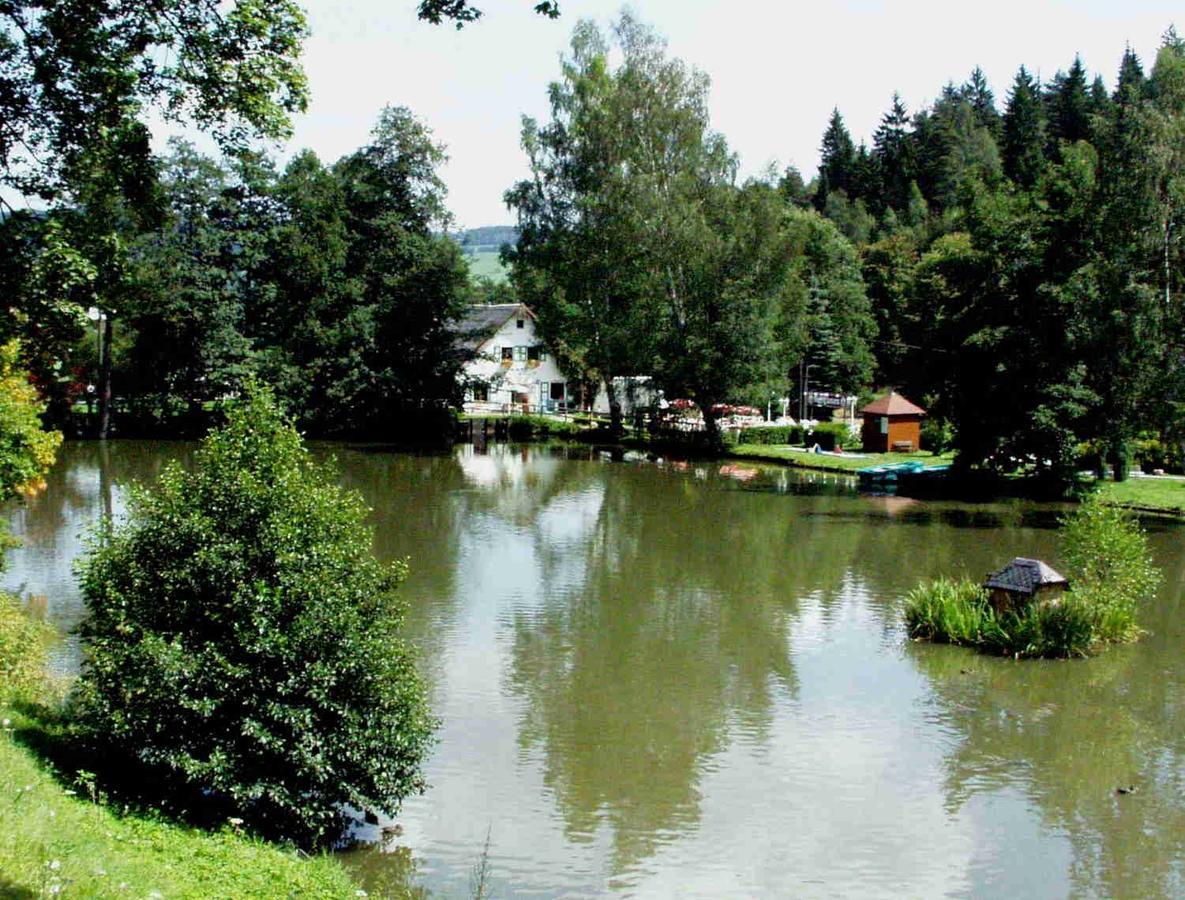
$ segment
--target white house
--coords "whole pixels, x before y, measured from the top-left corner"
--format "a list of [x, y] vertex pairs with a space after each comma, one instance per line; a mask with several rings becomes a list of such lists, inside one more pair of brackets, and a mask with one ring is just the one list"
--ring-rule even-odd
[[568, 410], [570, 399], [568, 380], [538, 335], [534, 313], [523, 304], [472, 305], [457, 329], [459, 346], [470, 358], [462, 368], [466, 412], [559, 412]]
[[[624, 416], [632, 416], [636, 410], [649, 411], [657, 406], [665, 407], [662, 392], [655, 388], [649, 376], [619, 376], [613, 379], [616, 394]], [[607, 416], [610, 412], [610, 404], [605, 383], [601, 381], [593, 406], [593, 412]]]

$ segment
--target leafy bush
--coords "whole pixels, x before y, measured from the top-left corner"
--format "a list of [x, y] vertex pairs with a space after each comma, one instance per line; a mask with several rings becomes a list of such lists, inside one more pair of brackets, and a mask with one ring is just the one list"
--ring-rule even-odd
[[921, 448], [936, 454], [946, 452], [954, 443], [954, 430], [950, 421], [941, 417], [935, 416], [926, 418], [923, 422], [920, 434]]
[[739, 444], [776, 445], [801, 444], [803, 440], [804, 430], [801, 426], [757, 426], [740, 429]]
[[398, 636], [403, 614], [393, 592], [406, 567], [381, 565], [371, 554], [372, 537], [361, 498], [336, 486], [331, 470], [315, 463], [268, 391], [252, 387], [222, 428], [205, 437], [191, 472], [172, 464], [153, 489], [133, 488], [126, 521], [100, 525], [78, 569], [89, 615], [81, 629], [86, 655], [74, 709], [85, 744], [131, 768], [144, 783], [155, 784], [189, 809], [242, 818], [260, 832], [309, 845], [333, 841], [343, 832], [343, 805], [394, 812], [403, 797], [424, 787], [419, 768], [434, 728], [410, 653]]
[[1133, 454], [1142, 471], [1149, 473], [1156, 469], [1180, 473], [1183, 467], [1180, 445], [1174, 441], [1162, 440], [1153, 436], [1137, 439], [1133, 445]]
[[45, 654], [56, 636], [52, 627], [28, 616], [17, 598], [7, 593], [0, 592], [0, 703], [31, 699], [41, 692], [44, 681]]
[[509, 438], [516, 440], [529, 440], [536, 437], [551, 435], [562, 436], [580, 434], [586, 427], [577, 422], [553, 418], [541, 415], [514, 415], [509, 418], [507, 427]]
[[[34, 493], [44, 487], [44, 477], [53, 463], [62, 440], [60, 432], [43, 430], [41, 417], [45, 409], [27, 375], [18, 365], [20, 346], [18, 341], [12, 340], [0, 346], [0, 503], [19, 495]], [[4, 570], [3, 552], [15, 543], [8, 533], [6, 523], [0, 523], [0, 571]]]
[[1127, 641], [1137, 636], [1136, 611], [1139, 605], [1154, 598], [1161, 581], [1161, 574], [1152, 561], [1146, 537], [1131, 513], [1119, 507], [1106, 505], [1097, 497], [1090, 496], [1062, 521], [1063, 553], [1075, 596], [1096, 612], [1095, 628], [1098, 639], [1108, 641]]
[[816, 425], [807, 439], [806, 444], [818, 444], [821, 449], [830, 451], [839, 446], [852, 446], [857, 439], [853, 436], [851, 431], [846, 424], [837, 422], [827, 422]]

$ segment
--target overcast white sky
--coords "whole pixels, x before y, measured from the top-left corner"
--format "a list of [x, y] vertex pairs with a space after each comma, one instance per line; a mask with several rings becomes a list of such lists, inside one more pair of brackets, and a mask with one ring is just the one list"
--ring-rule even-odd
[[[912, 111], [930, 100], [947, 80], [963, 81], [976, 63], [985, 70], [1001, 104], [1017, 67], [1023, 63], [1047, 79], [1081, 53], [1089, 71], [1102, 73], [1110, 86], [1127, 42], [1149, 66], [1163, 30], [1176, 19], [1185, 27], [1185, 7], [1167, 0], [997, 0], [993, 3], [932, 0], [815, 0], [632, 0], [631, 8], [669, 38], [670, 52], [705, 71], [712, 79], [711, 103], [714, 123], [741, 157], [745, 173], [758, 172], [772, 161], [796, 164], [808, 178], [816, 166], [819, 141], [831, 108], [838, 105], [857, 140], [870, 136], [896, 89]], [[384, 103], [407, 105], [447, 144], [450, 161], [444, 173], [452, 210], [462, 228], [513, 222], [501, 199], [503, 191], [526, 171], [517, 136], [521, 114], [547, 117], [546, 86], [558, 73], [558, 60], [579, 17], [608, 22], [623, 5], [617, 0], [561, 0], [562, 18], [552, 21], [533, 14], [531, 0], [476, 0], [486, 17], [462, 30], [417, 22], [416, 0], [306, 0], [311, 31], [304, 59], [312, 93], [309, 111], [297, 121], [295, 137], [285, 151], [308, 146], [329, 162], [361, 145]]]

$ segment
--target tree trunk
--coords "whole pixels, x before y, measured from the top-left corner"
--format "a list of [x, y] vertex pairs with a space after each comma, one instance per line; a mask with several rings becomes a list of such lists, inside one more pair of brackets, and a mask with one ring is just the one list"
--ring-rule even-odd
[[610, 428], [611, 434], [615, 439], [621, 437], [624, 431], [621, 402], [612, 378], [612, 376], [605, 379], [607, 397], [610, 409]]
[[110, 316], [102, 316], [100, 324], [101, 344], [99, 402], [98, 438], [104, 441], [109, 434], [112, 392], [111, 385], [112, 368], [111, 351], [113, 326]]
[[713, 403], [705, 403], [701, 408], [704, 421], [706, 442], [708, 448], [714, 452], [722, 448], [723, 444], [717, 416], [712, 410]]
[[1111, 455], [1112, 467], [1112, 477], [1115, 482], [1122, 482], [1128, 479], [1130, 464], [1130, 446], [1125, 440], [1114, 443]]

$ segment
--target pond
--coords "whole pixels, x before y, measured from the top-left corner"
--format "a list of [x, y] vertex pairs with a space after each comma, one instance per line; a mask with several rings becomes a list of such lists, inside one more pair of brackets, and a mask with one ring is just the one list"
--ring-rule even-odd
[[[982, 574], [1015, 555], [1041, 556], [1057, 565], [1056, 508], [1019, 503], [971, 505], [858, 495], [845, 477], [736, 464], [651, 461], [563, 447], [462, 446], [442, 456], [414, 456], [366, 446], [322, 445], [317, 452], [336, 455], [343, 479], [372, 505], [378, 555], [411, 561], [409, 634], [418, 645], [441, 730], [427, 768], [429, 792], [408, 801], [385, 837], [377, 827], [342, 858], [371, 895], [467, 896], [485, 851], [490, 896], [1059, 896], [1182, 896], [1185, 892], [1185, 681], [1182, 530], [1166, 522], [1146, 523], [1166, 580], [1159, 602], [1142, 613], [1145, 640], [1084, 662], [1019, 662], [907, 641], [902, 624], [902, 596], [921, 576]], [[44, 494], [9, 516], [24, 545], [11, 554], [5, 585], [31, 595], [64, 630], [82, 613], [71, 570], [87, 526], [104, 511], [120, 514], [128, 482], [152, 479], [169, 458], [188, 459], [189, 445], [129, 442], [67, 444]], [[77, 648], [67, 640], [54, 659], [60, 670], [76, 666]]]

